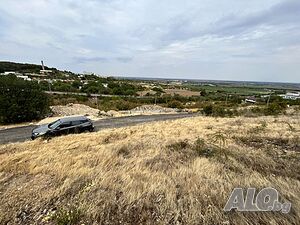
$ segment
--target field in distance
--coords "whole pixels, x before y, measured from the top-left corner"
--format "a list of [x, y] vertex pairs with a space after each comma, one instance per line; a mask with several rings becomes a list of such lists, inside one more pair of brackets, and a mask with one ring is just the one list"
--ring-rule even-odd
[[[275, 224], [298, 224], [300, 213], [299, 165], [300, 155], [299, 142], [300, 120], [299, 115], [289, 116], [246, 118], [242, 117], [230, 118], [197, 117], [163, 122], [156, 122], [130, 127], [106, 130], [91, 134], [82, 134], [59, 137], [48, 140], [38, 140], [22, 143], [4, 145], [0, 146], [0, 224], [23, 224], [237, 224]], [[283, 198], [293, 203], [289, 215], [278, 212], [252, 212], [240, 213], [236, 212], [224, 213], [223, 208], [234, 187], [254, 187], [258, 188], [275, 187]]]

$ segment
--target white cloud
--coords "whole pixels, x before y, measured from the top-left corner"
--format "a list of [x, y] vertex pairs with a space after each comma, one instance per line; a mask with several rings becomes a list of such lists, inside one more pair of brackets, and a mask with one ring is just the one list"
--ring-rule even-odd
[[26, 0], [0, 0], [0, 42], [0, 57], [4, 60], [32, 62], [38, 63], [42, 58], [51, 66], [80, 72], [85, 70], [108, 74], [116, 74], [134, 76], [175, 77], [205, 79], [225, 79], [275, 81], [283, 81], [300, 82], [300, 77], [297, 73], [300, 68], [299, 62], [300, 54], [300, 3], [296, 0], [255, 0], [251, 1], [213, 0], [194, 1], [168, 0], [164, 1], [152, 0]]

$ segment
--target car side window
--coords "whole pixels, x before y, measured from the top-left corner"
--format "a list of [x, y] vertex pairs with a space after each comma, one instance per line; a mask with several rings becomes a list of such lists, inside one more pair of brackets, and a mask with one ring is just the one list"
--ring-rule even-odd
[[71, 123], [69, 122], [64, 122], [63, 124], [59, 125], [60, 130], [61, 129], [66, 128], [71, 126]]
[[77, 120], [79, 121], [72, 121], [72, 126], [80, 125], [81, 123], [81, 121]]
[[88, 122], [88, 120], [82, 120], [79, 122], [84, 123]]

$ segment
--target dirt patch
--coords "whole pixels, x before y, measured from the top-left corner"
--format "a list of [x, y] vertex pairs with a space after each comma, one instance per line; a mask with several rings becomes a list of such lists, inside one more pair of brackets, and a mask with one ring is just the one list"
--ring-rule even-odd
[[81, 115], [85, 115], [93, 117], [98, 117], [99, 110], [90, 107], [82, 104], [71, 104], [73, 103], [65, 105], [66, 106], [60, 105], [52, 106], [50, 107], [54, 114], [54, 116], [64, 116]]
[[136, 93], [140, 96], [154, 95], [158, 92], [150, 90], [149, 90], [145, 91], [140, 91]]
[[182, 89], [164, 89], [165, 93], [168, 94], [173, 95], [177, 94], [181, 96], [188, 97], [196, 96], [200, 96], [200, 92], [193, 91]]
[[178, 109], [168, 108], [162, 107], [158, 105], [144, 105], [137, 107], [129, 111], [132, 113], [147, 113], [145, 114], [154, 113], [175, 113], [179, 110]]

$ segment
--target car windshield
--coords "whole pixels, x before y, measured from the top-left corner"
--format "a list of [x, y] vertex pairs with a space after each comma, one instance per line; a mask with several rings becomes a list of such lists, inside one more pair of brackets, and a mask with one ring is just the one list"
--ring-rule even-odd
[[55, 121], [49, 124], [48, 126], [50, 129], [54, 129], [55, 128], [59, 125], [60, 125], [60, 120], [56, 120], [58, 121]]

